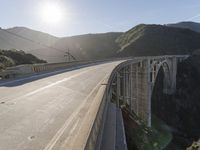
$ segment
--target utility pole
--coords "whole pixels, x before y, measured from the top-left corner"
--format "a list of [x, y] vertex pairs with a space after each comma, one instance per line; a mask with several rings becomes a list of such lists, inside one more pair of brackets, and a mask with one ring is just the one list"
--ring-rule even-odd
[[68, 48], [64, 55], [65, 58], [66, 56], [66, 61], [69, 62], [72, 60], [72, 61], [77, 59], [71, 54], [70, 55], [70, 50]]
[[68, 48], [68, 60], [70, 63], [70, 53]]
[[65, 53], [64, 57], [66, 57], [66, 61], [69, 62], [70, 62], [70, 57], [69, 48], [66, 53], [65, 51]]

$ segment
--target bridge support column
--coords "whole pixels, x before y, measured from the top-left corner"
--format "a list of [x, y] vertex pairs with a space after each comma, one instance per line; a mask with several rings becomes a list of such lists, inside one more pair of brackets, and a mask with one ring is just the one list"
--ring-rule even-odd
[[176, 90], [176, 81], [177, 67], [177, 59], [178, 58], [174, 57], [172, 59], [172, 69], [171, 67], [172, 71], [171, 79], [172, 77], [171, 89], [171, 93], [174, 93]]
[[139, 66], [138, 69], [137, 85], [138, 93], [137, 99], [138, 105], [138, 116], [143, 119], [144, 122], [149, 126], [151, 126], [151, 99], [152, 85], [150, 81], [150, 71], [151, 73], [150, 60], [148, 59], [144, 59], [146, 60], [141, 61]]
[[130, 98], [131, 106], [130, 104], [131, 110], [131, 112], [134, 112], [137, 116], [138, 114], [138, 96], [137, 92], [138, 94], [137, 90], [138, 91], [137, 87], [138, 83], [138, 69], [137, 64], [131, 64], [130, 67], [130, 85], [131, 83], [130, 90]]

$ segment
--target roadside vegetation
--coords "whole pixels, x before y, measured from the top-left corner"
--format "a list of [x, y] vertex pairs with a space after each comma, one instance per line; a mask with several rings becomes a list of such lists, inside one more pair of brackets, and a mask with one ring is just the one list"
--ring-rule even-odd
[[17, 50], [13, 49], [14, 50], [0, 50], [0, 70], [5, 69], [7, 67], [8, 67], [24, 64], [29, 64], [42, 63], [46, 63], [46, 61], [38, 59], [38, 58], [31, 54], [28, 54], [21, 50]]
[[141, 150], [161, 150], [165, 148], [171, 141], [172, 139], [172, 135], [170, 131], [168, 126], [161, 120], [155, 116], [152, 116], [152, 125], [151, 127], [147, 127], [142, 121], [141, 119], [140, 119], [136, 116], [130, 114], [124, 109], [123, 108], [123, 113], [125, 128], [127, 141], [128, 149]]

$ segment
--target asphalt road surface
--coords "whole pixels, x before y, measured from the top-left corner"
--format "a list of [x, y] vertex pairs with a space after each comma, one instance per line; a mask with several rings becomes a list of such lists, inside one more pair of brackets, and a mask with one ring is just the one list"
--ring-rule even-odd
[[106, 84], [104, 84], [112, 71], [120, 62], [114, 62], [96, 65], [52, 75], [49, 74], [43, 78], [35, 76], [33, 81], [32, 77], [0, 83], [0, 150], [62, 150], [67, 149], [72, 150], [76, 149], [79, 150], [84, 148], [91, 127], [97, 110], [104, 92]]

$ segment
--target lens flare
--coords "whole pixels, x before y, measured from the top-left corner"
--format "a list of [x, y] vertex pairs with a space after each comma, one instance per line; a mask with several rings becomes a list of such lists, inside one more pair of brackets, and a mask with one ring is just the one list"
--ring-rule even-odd
[[64, 14], [63, 10], [61, 6], [58, 5], [60, 4], [49, 2], [48, 3], [44, 3], [42, 7], [41, 8], [41, 17], [44, 22], [52, 24], [56, 24], [61, 23], [64, 18]]

